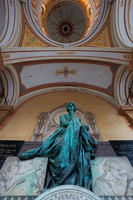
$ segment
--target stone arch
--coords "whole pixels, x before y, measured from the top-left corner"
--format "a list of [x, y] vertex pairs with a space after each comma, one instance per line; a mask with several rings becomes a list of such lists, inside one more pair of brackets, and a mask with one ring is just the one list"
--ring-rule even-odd
[[19, 92], [19, 85], [18, 78], [14, 69], [12, 65], [7, 65], [9, 66], [6, 66], [4, 70], [0, 72], [1, 82], [1, 93], [4, 92], [4, 94], [2, 96], [0, 104], [3, 105], [10, 105], [10, 106], [14, 105], [14, 103], [18, 100]]
[[126, 47], [133, 47], [133, 37], [131, 29], [131, 20], [132, 16], [131, 13], [131, 9], [129, 9], [133, 6], [133, 2], [132, 4], [131, 0], [124, 0], [122, 1], [118, 0], [113, 3], [112, 10], [111, 23], [112, 29], [112, 35], [114, 40], [114, 44], [115, 46]]
[[[127, 101], [129, 94], [129, 90], [131, 83], [131, 82], [133, 79], [133, 72], [127, 69], [127, 67], [123, 65], [124, 66], [121, 66], [117, 72], [117, 74], [115, 80], [115, 86], [114, 93], [116, 102], [121, 106], [123, 106], [127, 105]], [[133, 105], [133, 103], [129, 97], [128, 105], [131, 106]]]

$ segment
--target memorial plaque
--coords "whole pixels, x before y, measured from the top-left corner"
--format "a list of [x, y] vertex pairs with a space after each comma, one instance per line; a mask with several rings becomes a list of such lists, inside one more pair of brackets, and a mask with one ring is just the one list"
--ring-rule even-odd
[[117, 155], [118, 156], [127, 156], [132, 166], [133, 166], [133, 141], [121, 140], [123, 141], [110, 141], [110, 143]]
[[3, 164], [7, 157], [16, 156], [17, 156], [24, 143], [24, 141], [11, 141], [3, 140], [1, 141], [0, 142], [0, 168], [1, 168]]

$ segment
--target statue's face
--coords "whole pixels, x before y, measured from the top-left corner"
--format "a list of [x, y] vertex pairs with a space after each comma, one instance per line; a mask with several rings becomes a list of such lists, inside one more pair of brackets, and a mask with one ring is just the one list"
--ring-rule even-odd
[[75, 111], [75, 107], [73, 103], [69, 103], [68, 108], [67, 107], [68, 112], [71, 111]]

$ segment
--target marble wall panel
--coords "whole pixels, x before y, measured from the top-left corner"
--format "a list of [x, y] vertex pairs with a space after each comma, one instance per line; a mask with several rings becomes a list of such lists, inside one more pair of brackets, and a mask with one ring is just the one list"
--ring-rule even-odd
[[22, 196], [30, 195], [28, 196], [35, 195], [39, 195], [41, 192], [43, 188], [45, 180], [47, 165], [48, 159], [46, 158], [39, 158], [39, 157], [32, 159], [24, 161], [20, 161], [17, 157], [8, 157], [0, 171], [0, 196], [6, 196], [4, 195], [11, 196], [15, 196], [20, 195], [18, 196], [24, 195]]
[[127, 157], [101, 157], [97, 158], [91, 162], [92, 174], [92, 189], [94, 193], [100, 196], [133, 196], [133, 169]]

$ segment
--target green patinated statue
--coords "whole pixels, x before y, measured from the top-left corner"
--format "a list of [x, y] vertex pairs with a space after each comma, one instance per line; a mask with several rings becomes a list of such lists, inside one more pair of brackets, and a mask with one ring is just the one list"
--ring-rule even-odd
[[77, 108], [76, 104], [72, 102], [69, 102], [66, 107], [68, 114], [62, 115], [60, 117], [60, 127], [46, 140], [45, 140], [40, 148], [33, 149], [21, 154], [19, 158], [22, 160], [24, 160], [36, 157], [48, 157], [49, 163], [48, 161], [50, 176], [48, 182], [45, 188], [51, 188], [56, 186], [69, 184], [76, 185], [89, 189], [91, 189], [91, 181], [92, 177], [91, 176], [90, 159], [95, 157], [95, 151], [97, 143], [93, 138], [88, 131], [90, 129], [86, 125], [82, 125], [79, 118], [77, 118], [74, 114]]

